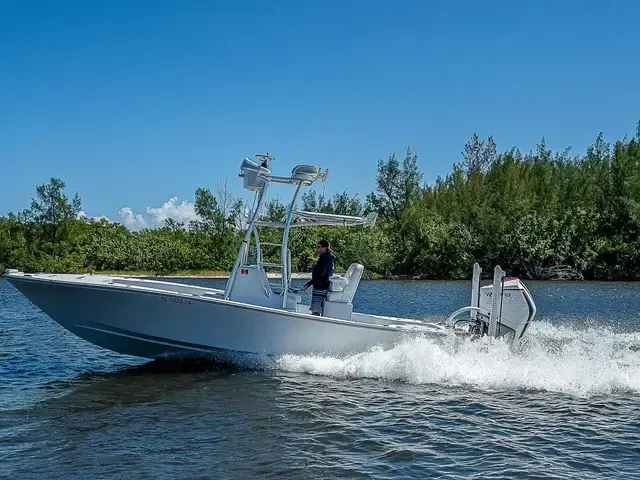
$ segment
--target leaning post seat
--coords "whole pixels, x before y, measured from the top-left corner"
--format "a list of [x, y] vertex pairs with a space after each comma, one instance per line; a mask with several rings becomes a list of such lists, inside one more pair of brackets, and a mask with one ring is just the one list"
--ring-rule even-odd
[[320, 176], [321, 172], [320, 167], [311, 165], [298, 165], [292, 169], [291, 177], [296, 180], [308, 181], [314, 181]]
[[364, 269], [363, 265], [355, 263], [350, 265], [344, 276], [334, 275], [329, 278], [330, 286], [324, 306], [323, 316], [344, 319], [351, 319], [351, 315], [353, 307], [352, 302], [354, 296], [362, 276]]

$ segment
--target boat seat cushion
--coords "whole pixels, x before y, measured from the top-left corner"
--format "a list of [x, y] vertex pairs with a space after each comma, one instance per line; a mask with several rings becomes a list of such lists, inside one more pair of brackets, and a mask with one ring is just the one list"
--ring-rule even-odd
[[327, 301], [344, 302], [351, 303], [356, 291], [362, 276], [364, 268], [361, 264], [353, 263], [349, 268], [343, 277], [339, 276], [334, 276], [330, 277], [331, 286], [327, 296]]
[[344, 290], [344, 287], [346, 287], [348, 282], [346, 278], [338, 275], [334, 275], [329, 278], [330, 282], [330, 290], [333, 292], [340, 292]]

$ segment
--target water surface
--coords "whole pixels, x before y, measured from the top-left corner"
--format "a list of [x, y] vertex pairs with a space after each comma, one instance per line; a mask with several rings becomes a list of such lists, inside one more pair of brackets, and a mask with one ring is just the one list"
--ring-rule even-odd
[[[539, 317], [523, 347], [513, 351], [498, 341], [473, 342], [450, 338], [439, 340], [414, 339], [388, 351], [375, 350], [347, 358], [283, 356], [269, 371], [224, 370], [207, 361], [184, 363], [152, 362], [107, 352], [74, 337], [43, 314], [4, 280], [0, 279], [0, 478], [216, 478], [640, 478], [640, 285], [629, 283], [527, 282], [538, 306]], [[440, 320], [469, 301], [470, 293], [467, 282], [362, 282], [355, 300], [357, 310], [383, 314]], [[225, 281], [189, 279], [191, 283], [222, 287]]]

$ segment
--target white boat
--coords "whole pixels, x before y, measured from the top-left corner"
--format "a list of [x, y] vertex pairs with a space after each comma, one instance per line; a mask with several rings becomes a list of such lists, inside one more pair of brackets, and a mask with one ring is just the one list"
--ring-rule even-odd
[[[242, 163], [239, 176], [245, 189], [255, 194], [247, 226], [231, 273], [224, 290], [191, 285], [178, 282], [88, 274], [25, 273], [10, 269], [5, 272], [6, 279], [52, 319], [77, 336], [96, 345], [119, 353], [148, 358], [204, 356], [235, 363], [267, 359], [284, 354], [313, 354], [346, 355], [364, 351], [375, 346], [388, 348], [414, 335], [462, 335], [502, 337], [513, 343], [520, 342], [536, 314], [535, 304], [526, 286], [518, 278], [507, 278], [499, 266], [495, 267], [493, 284], [480, 288], [480, 267], [474, 264], [470, 305], [453, 312], [444, 324], [353, 311], [353, 303], [364, 269], [361, 264], [351, 264], [344, 276], [334, 275], [322, 316], [313, 316], [291, 281], [291, 260], [288, 239], [291, 228], [323, 225], [347, 227], [375, 225], [376, 214], [363, 217], [316, 213], [297, 210], [296, 206], [301, 190], [327, 178], [328, 170], [322, 171], [318, 166], [298, 165], [285, 177], [272, 175], [267, 159], [260, 165], [246, 158]], [[275, 183], [293, 185], [294, 193], [285, 216], [280, 222], [268, 222], [261, 219], [268, 188]], [[279, 249], [280, 263], [268, 263], [263, 260], [263, 246], [258, 231], [258, 226], [282, 229], [282, 242], [274, 245]], [[278, 284], [271, 283], [266, 272], [268, 268], [280, 270]]]

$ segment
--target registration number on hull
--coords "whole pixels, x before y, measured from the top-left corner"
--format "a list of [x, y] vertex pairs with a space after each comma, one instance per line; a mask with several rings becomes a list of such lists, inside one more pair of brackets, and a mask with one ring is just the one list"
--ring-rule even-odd
[[174, 304], [178, 304], [191, 305], [191, 300], [177, 297], [172, 297], [162, 296], [160, 297], [161, 301]]

